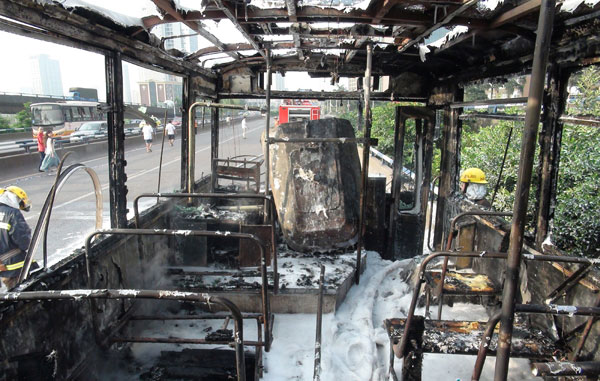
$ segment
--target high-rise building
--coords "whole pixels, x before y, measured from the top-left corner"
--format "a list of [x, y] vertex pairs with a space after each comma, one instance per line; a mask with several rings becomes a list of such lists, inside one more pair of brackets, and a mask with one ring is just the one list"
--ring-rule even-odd
[[281, 73], [277, 72], [275, 74], [274, 85], [275, 83], [275, 90], [285, 90], [285, 80]]
[[51, 58], [45, 54], [41, 54], [36, 56], [31, 57], [31, 70], [33, 90], [34, 93], [43, 95], [64, 96], [62, 82], [62, 80], [59, 61]]
[[151, 80], [139, 83], [140, 95], [140, 104], [147, 106], [160, 106], [167, 100], [171, 100], [177, 104], [180, 100], [182, 92], [182, 83], [175, 81], [160, 81]]

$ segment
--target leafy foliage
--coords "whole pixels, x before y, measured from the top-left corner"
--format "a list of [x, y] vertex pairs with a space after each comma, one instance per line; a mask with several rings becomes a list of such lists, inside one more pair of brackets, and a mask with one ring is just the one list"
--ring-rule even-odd
[[28, 102], [24, 104], [24, 109], [20, 111], [16, 114], [16, 120], [14, 124], [13, 123], [13, 128], [24, 128], [31, 127], [32, 125], [32, 117], [30, 109], [31, 102]]
[[6, 129], [10, 128], [10, 124], [8, 119], [5, 118], [0, 115], [0, 129]]

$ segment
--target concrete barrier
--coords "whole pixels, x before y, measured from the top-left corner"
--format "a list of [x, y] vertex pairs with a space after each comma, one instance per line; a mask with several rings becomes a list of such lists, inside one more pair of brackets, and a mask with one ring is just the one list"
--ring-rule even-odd
[[[40, 162], [40, 156], [38, 152], [32, 152], [0, 157], [0, 181], [4, 182], [6, 181], [37, 174]], [[101, 141], [86, 143], [75, 143], [56, 148], [57, 153], [61, 157], [67, 152], [72, 152], [67, 161], [67, 165], [101, 157], [107, 155], [108, 149], [108, 143], [106, 139]], [[145, 146], [141, 135], [127, 137], [125, 140], [127, 148], [136, 148]]]
[[[29, 153], [22, 153], [5, 156], [0, 157], [0, 181], [4, 182], [22, 177], [34, 175], [38, 173], [40, 158], [38, 151]], [[67, 151], [73, 152], [67, 161], [67, 164], [75, 163], [97, 158], [107, 154], [108, 150], [108, 144], [106, 139], [100, 141], [85, 143], [70, 143], [56, 149], [60, 157]], [[141, 135], [135, 135], [133, 136], [126, 136], [125, 140], [127, 149], [144, 147], [145, 144]], [[229, 124], [222, 122], [220, 128], [229, 128]], [[198, 127], [198, 133], [210, 130], [208, 126], [203, 130]], [[249, 120], [263, 119], [259, 116], [255, 117], [250, 117]], [[177, 127], [177, 135], [181, 137], [181, 129]], [[157, 140], [160, 136], [160, 132], [155, 135]], [[235, 119], [236, 123], [242, 118]]]

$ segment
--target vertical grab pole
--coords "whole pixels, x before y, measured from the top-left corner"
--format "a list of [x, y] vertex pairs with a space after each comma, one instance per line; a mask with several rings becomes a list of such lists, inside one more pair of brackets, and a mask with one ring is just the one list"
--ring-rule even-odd
[[370, 134], [372, 121], [371, 104], [370, 106], [371, 86], [372, 58], [373, 46], [369, 43], [367, 46], [367, 60], [365, 74], [364, 88], [365, 116], [362, 169], [362, 175], [360, 193], [360, 204], [358, 233], [357, 254], [355, 279], [355, 283], [358, 284], [360, 279], [361, 265], [361, 254], [364, 237], [364, 224], [366, 207], [368, 174], [369, 166], [370, 140]]
[[195, 171], [195, 112], [196, 102], [193, 102], [189, 109], [188, 118], [188, 164], [187, 193], [194, 193]]
[[494, 381], [503, 381], [507, 379], [514, 320], [515, 299], [519, 286], [519, 269], [530, 187], [536, 140], [540, 115], [541, 104], [544, 87], [546, 70], [556, 5], [556, 0], [543, 0], [540, 8], [537, 33], [533, 59], [530, 90], [528, 98], [521, 148], [520, 163], [513, 213], [506, 272], [502, 298], [501, 323], [499, 332]]
[[[269, 131], [270, 127], [270, 113], [271, 91], [271, 63], [270, 48], [266, 48], [266, 59], [267, 63], [266, 80], [265, 88], [266, 100], [266, 107], [265, 138], [265, 148], [266, 146], [265, 155], [266, 170], [265, 175], [265, 196], [269, 196], [270, 172], [270, 148], [269, 141], [270, 135]], [[268, 201], [265, 199], [265, 215], [267, 215], [267, 210], [269, 207]]]

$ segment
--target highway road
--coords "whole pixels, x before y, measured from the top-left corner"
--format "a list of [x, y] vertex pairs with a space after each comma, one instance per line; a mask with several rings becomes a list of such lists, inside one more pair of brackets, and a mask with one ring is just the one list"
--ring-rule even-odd
[[[49, 227], [48, 250], [50, 263], [54, 263], [67, 256], [76, 248], [83, 246], [85, 237], [95, 229], [95, 200], [92, 183], [88, 175], [83, 171], [77, 171], [57, 194]], [[152, 152], [146, 152], [141, 135], [138, 139], [126, 141], [126, 149], [125, 158], [127, 162], [126, 170], [127, 176], [129, 217], [133, 217], [133, 199], [141, 193], [157, 191], [161, 140], [163, 136], [155, 136]], [[225, 158], [241, 155], [262, 155], [260, 137], [264, 129], [265, 118], [248, 120], [248, 131], [247, 138], [243, 140], [240, 123], [230, 124], [222, 123], [220, 134], [220, 148], [219, 157]], [[30, 172], [8, 179], [0, 176], [0, 186], [17, 185], [26, 190], [32, 202], [32, 210], [24, 214], [32, 230], [37, 222], [40, 210], [55, 178], [32, 167]], [[174, 145], [170, 146], [166, 138], [165, 141], [160, 192], [170, 192], [180, 188], [180, 165], [181, 141], [177, 135]], [[106, 154], [87, 158], [82, 162], [96, 171], [102, 184], [103, 204], [103, 228], [109, 228], [108, 160]], [[196, 135], [196, 179], [200, 178], [202, 174], [210, 172], [210, 131], [205, 130]], [[140, 202], [141, 209], [147, 208], [156, 202], [153, 198]], [[38, 260], [41, 256], [41, 243], [35, 255]], [[75, 162], [68, 158], [65, 167]]]

